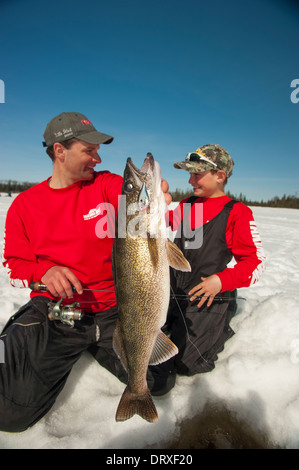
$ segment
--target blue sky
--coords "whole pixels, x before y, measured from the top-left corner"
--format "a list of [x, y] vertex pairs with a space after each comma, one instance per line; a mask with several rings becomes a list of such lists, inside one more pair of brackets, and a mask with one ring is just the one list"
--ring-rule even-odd
[[173, 169], [173, 163], [185, 158], [185, 154], [204, 144], [218, 143], [228, 150], [235, 162], [234, 172], [227, 187], [231, 192], [259, 200], [287, 194], [299, 196], [299, 103], [291, 102], [291, 82], [299, 77], [299, 11], [295, 2], [278, 0], [118, 0], [103, 1], [53, 0], [49, 3], [38, 0], [0, 0], [0, 79], [5, 83], [5, 102], [0, 104], [0, 180], [42, 181], [51, 174], [52, 164], [41, 144], [44, 129], [51, 118], [64, 111], [76, 111], [85, 114], [99, 130], [114, 136], [114, 143], [99, 149], [103, 164], [99, 168], [122, 174], [128, 156], [139, 166], [149, 150], [161, 164], [162, 176], [169, 181], [171, 190], [188, 188], [188, 172]]

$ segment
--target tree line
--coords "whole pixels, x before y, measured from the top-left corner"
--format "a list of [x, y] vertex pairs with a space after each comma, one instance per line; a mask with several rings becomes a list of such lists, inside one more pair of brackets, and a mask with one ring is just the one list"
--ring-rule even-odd
[[[241, 193], [239, 195], [235, 195], [228, 191], [225, 193], [230, 197], [244, 203], [249, 206], [263, 206], [267, 207], [290, 208], [299, 209], [299, 198], [295, 195], [284, 195], [281, 197], [276, 196], [266, 201], [256, 201], [249, 199]], [[20, 182], [13, 180], [0, 180], [0, 192], [9, 193], [18, 193], [28, 189], [38, 183], [30, 182]], [[174, 191], [170, 191], [170, 193], [174, 202], [178, 202], [193, 195], [192, 190], [183, 190], [177, 189]]]
[[[248, 206], [260, 206], [269, 207], [286, 208], [290, 208], [299, 209], [299, 198], [295, 195], [284, 195], [281, 197], [276, 196], [266, 201], [262, 200], [261, 201], [257, 201], [249, 199], [241, 193], [238, 195], [233, 194], [229, 191], [226, 191], [227, 196], [238, 201], [242, 202]], [[177, 189], [170, 193], [172, 197], [173, 201], [180, 201], [193, 195], [193, 191], [187, 190], [183, 191], [179, 189]]]
[[17, 193], [21, 192], [33, 186], [38, 183], [30, 182], [20, 182], [13, 180], [0, 180], [0, 192], [2, 192], [13, 193], [11, 192]]

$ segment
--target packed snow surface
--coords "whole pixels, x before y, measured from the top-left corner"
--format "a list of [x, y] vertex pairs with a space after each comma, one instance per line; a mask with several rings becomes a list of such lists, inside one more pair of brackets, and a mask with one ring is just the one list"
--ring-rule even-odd
[[[266, 269], [258, 283], [252, 287], [238, 290], [238, 295], [246, 300], [238, 299], [238, 312], [230, 324], [236, 334], [228, 341], [220, 354], [214, 370], [208, 373], [189, 377], [178, 376], [175, 388], [167, 395], [154, 399], [159, 415], [159, 421], [153, 425], [136, 416], [123, 423], [114, 422], [115, 413], [125, 385], [98, 364], [88, 353], [84, 354], [72, 370], [66, 385], [53, 407], [43, 419], [27, 431], [14, 434], [0, 432], [0, 449], [22, 449], [26, 448], [57, 449], [75, 448], [82, 449], [125, 449], [164, 448], [175, 445], [182, 438], [182, 431], [188, 422], [193, 438], [201, 425], [201, 435], [208, 431], [209, 423], [214, 422], [214, 447], [234, 447], [229, 432], [239, 434], [243, 428], [263, 447], [299, 448], [299, 229], [299, 210], [253, 207], [253, 212], [262, 240], [267, 260]], [[0, 271], [0, 330], [19, 307], [28, 301], [30, 290], [10, 287], [7, 273], [1, 264]], [[3, 194], [0, 198], [0, 230], [3, 235], [6, 213], [13, 199]], [[217, 445], [215, 437], [218, 428], [219, 433]], [[244, 448], [248, 445], [244, 442], [239, 446]], [[183, 447], [189, 446], [185, 439]]]

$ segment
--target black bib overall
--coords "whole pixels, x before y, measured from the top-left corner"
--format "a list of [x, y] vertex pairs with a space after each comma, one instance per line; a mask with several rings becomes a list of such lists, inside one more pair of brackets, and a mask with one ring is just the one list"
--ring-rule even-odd
[[[229, 322], [236, 311], [236, 291], [228, 291], [217, 294], [211, 306], [207, 307], [205, 302], [201, 308], [197, 307], [199, 300], [191, 302], [186, 298], [186, 294], [195, 286], [201, 282], [201, 277], [206, 277], [224, 270], [233, 257], [227, 246], [226, 239], [226, 228], [229, 214], [233, 206], [237, 201], [232, 200], [226, 204], [220, 213], [204, 225], [186, 234], [186, 228], [176, 237], [175, 242], [188, 260], [193, 270], [189, 273], [171, 269], [172, 298], [170, 304], [167, 323], [171, 333], [171, 339], [179, 347], [179, 353], [174, 359], [177, 372], [186, 375], [192, 375], [197, 373], [206, 372], [214, 368], [214, 363], [217, 359], [217, 354], [223, 349], [225, 341], [235, 333], [229, 326]], [[188, 201], [190, 209], [196, 198], [192, 197]], [[197, 240], [202, 240], [200, 247]]]

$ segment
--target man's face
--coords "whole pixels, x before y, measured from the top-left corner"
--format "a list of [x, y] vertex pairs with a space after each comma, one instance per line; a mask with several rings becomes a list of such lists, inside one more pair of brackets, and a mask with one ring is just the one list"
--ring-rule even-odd
[[64, 154], [63, 166], [61, 167], [63, 172], [63, 176], [67, 179], [69, 185], [80, 181], [87, 180], [92, 180], [94, 173], [94, 169], [97, 164], [101, 163], [101, 159], [97, 152], [98, 152], [100, 145], [96, 144], [90, 144], [82, 141], [78, 141], [73, 144], [70, 149], [64, 148], [63, 152]]

